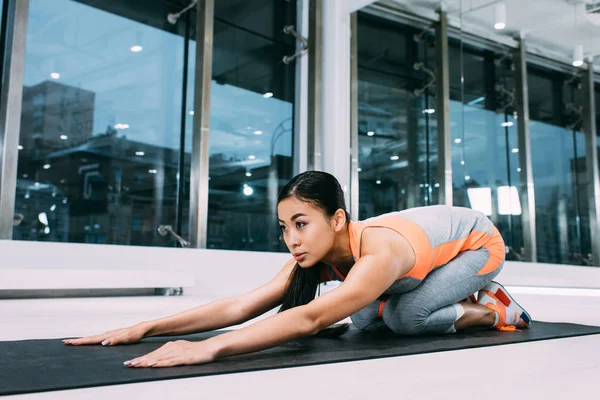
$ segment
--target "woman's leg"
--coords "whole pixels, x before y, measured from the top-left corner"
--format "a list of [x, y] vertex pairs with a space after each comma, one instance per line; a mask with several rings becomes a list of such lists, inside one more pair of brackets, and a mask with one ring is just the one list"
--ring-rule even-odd
[[409, 292], [397, 295], [391, 295], [383, 308], [383, 320], [390, 329], [399, 334], [406, 334], [410, 335], [452, 333], [457, 330], [475, 326], [492, 326], [496, 319], [493, 311], [481, 305], [468, 303], [461, 301], [484, 287], [500, 272], [503, 262], [491, 271], [481, 275], [476, 275], [486, 263], [490, 256], [486, 247], [471, 251], [464, 251], [444, 266], [430, 273], [417, 288]]

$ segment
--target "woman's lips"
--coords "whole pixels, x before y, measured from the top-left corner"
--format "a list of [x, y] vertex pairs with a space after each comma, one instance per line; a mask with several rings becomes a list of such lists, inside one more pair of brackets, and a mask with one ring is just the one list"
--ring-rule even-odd
[[294, 257], [296, 261], [300, 261], [305, 257], [306, 253], [302, 253], [302, 254], [295, 255]]

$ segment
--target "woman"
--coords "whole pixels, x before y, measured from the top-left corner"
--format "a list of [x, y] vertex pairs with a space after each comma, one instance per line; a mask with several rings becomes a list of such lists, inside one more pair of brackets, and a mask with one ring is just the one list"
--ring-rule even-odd
[[[499, 232], [484, 214], [467, 208], [440, 206], [421, 207], [383, 215], [358, 222], [350, 221], [340, 184], [331, 174], [310, 170], [296, 176], [281, 191], [278, 201], [278, 217], [285, 242], [293, 256], [271, 282], [243, 296], [214, 302], [176, 315], [89, 337], [63, 341], [70, 345], [95, 344], [112, 345], [137, 342], [146, 336], [177, 335], [218, 329], [247, 321], [281, 304], [279, 313], [250, 325], [200, 342], [177, 341], [168, 343], [151, 353], [123, 363], [130, 367], [161, 367], [207, 363], [226, 356], [248, 353], [276, 346], [297, 338], [315, 335], [339, 336], [347, 330], [348, 325], [329, 326], [350, 316], [354, 325], [365, 331], [388, 329], [402, 335], [444, 334], [471, 327], [491, 327], [510, 330], [527, 327], [532, 319], [493, 278], [499, 273], [504, 263], [505, 247]], [[318, 284], [335, 279], [344, 281], [339, 287], [315, 299]]]

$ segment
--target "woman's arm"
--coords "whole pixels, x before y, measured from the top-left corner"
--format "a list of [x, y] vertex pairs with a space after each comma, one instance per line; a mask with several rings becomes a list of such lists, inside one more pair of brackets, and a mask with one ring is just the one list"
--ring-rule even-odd
[[208, 331], [222, 328], [244, 322], [240, 307], [238, 305], [238, 298], [233, 297], [215, 301], [204, 305], [169, 316], [155, 320], [142, 322], [141, 324], [147, 326], [147, 333], [143, 336], [147, 337], [156, 336], [166, 336], [183, 335]]
[[126, 362], [126, 366], [141, 367], [167, 367], [177, 365], [189, 365], [210, 362], [220, 358], [253, 352], [273, 347], [298, 338], [314, 334], [362, 309], [374, 301], [401, 276], [410, 270], [414, 261], [414, 254], [409, 254], [411, 250], [404, 238], [389, 229], [369, 229], [363, 236], [363, 255], [352, 268], [344, 281], [340, 286], [317, 298], [306, 305], [293, 308], [264, 319], [248, 326], [195, 343], [182, 341], [172, 342], [149, 354]]
[[292, 258], [270, 282], [244, 295], [215, 301], [174, 315], [154, 320], [141, 322], [130, 327], [105, 332], [101, 334], [62, 341], [68, 345], [89, 345], [93, 344], [114, 345], [139, 342], [143, 337], [182, 335], [219, 329], [233, 325], [240, 324], [273, 308], [282, 302], [289, 276], [295, 264]]
[[363, 234], [363, 255], [352, 268], [345, 280], [339, 287], [317, 298], [307, 305], [294, 308], [257, 322], [247, 327], [208, 339], [205, 344], [216, 359], [232, 355], [248, 353], [276, 346], [298, 338], [311, 335], [353, 314], [373, 302], [401, 276], [410, 270], [412, 257], [407, 255], [407, 242], [396, 233], [387, 229], [370, 229]]
[[181, 335], [215, 330], [243, 323], [272, 309], [282, 302], [289, 277], [295, 264], [293, 259], [288, 261], [276, 276], [268, 283], [256, 289], [241, 296], [219, 300], [178, 314], [161, 319], [147, 322], [150, 327], [147, 336], [174, 335]]

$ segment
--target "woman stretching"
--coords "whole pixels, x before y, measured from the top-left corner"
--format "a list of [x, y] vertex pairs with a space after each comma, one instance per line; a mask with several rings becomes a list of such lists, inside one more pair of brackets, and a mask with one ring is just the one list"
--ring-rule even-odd
[[[248, 326], [198, 342], [181, 341], [169, 342], [155, 351], [124, 363], [128, 367], [162, 367], [207, 363], [223, 357], [253, 352], [280, 345], [295, 339], [314, 335], [339, 336], [349, 329], [347, 325], [330, 326], [348, 317], [358, 329], [367, 331], [388, 330], [400, 335], [448, 334], [471, 327], [490, 327], [505, 330], [528, 327], [531, 318], [511, 297], [502, 286], [491, 281], [503, 268], [505, 247], [500, 233], [483, 213], [466, 208], [442, 206], [421, 207], [386, 214], [354, 223], [346, 210], [343, 192], [336, 178], [324, 172], [310, 171], [295, 176], [282, 190], [278, 199], [278, 217], [286, 245], [294, 256], [269, 283], [244, 295], [214, 302], [171, 316], [88, 337], [63, 341], [70, 345], [102, 344], [106, 346], [139, 342], [143, 337], [186, 334], [214, 330], [242, 323], [281, 305], [278, 313]], [[315, 298], [319, 283], [333, 280], [344, 281], [339, 287]]]

